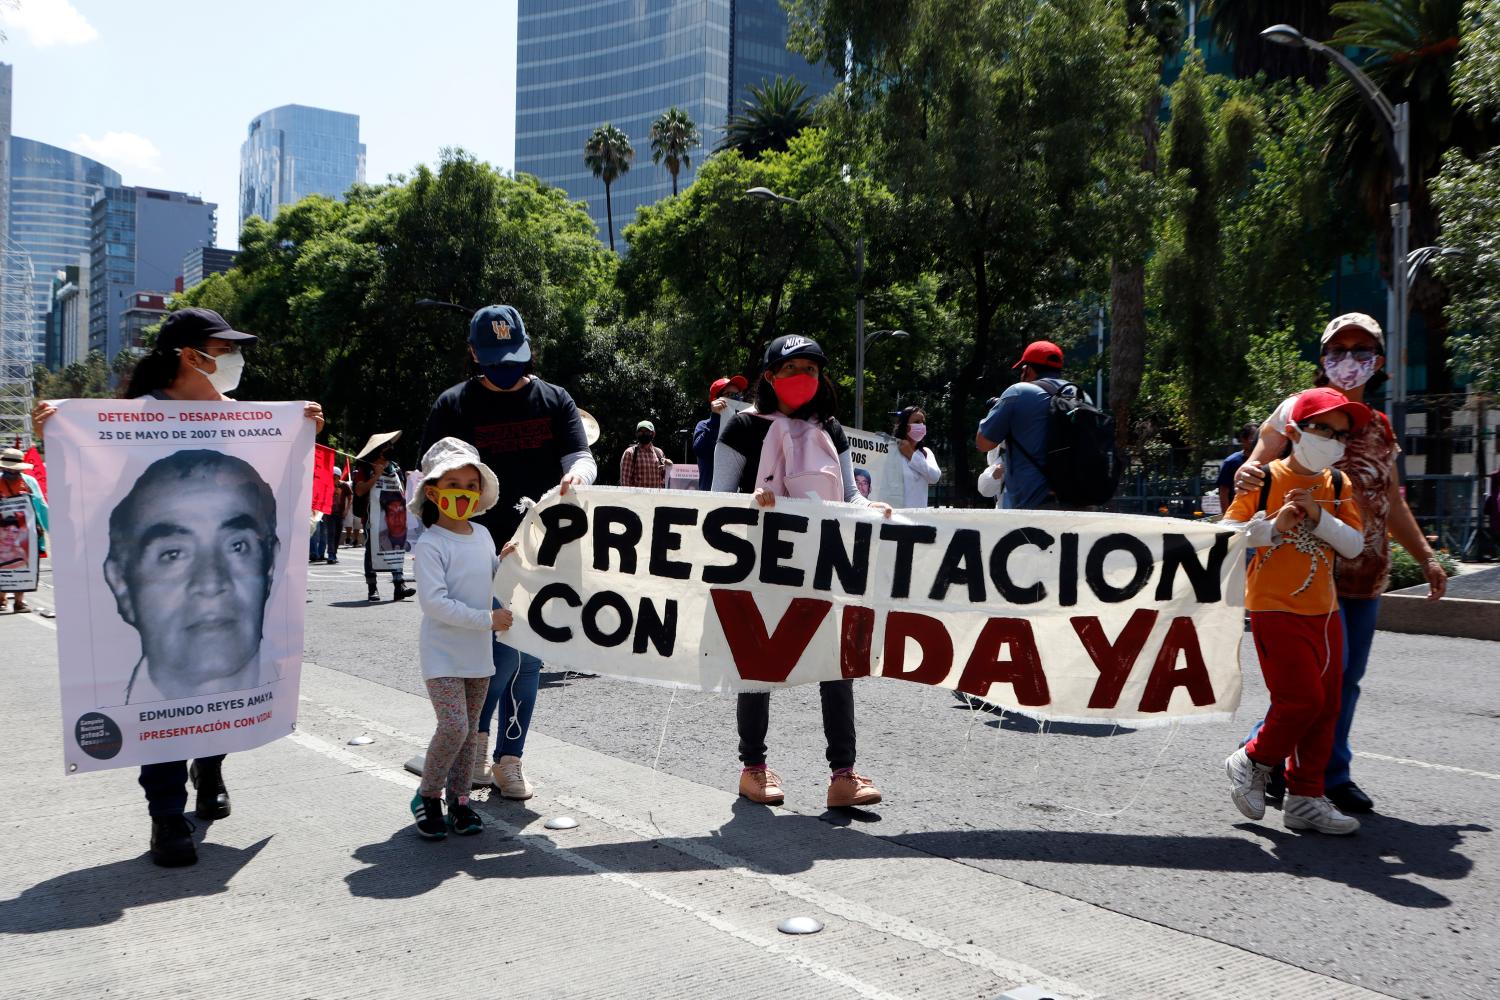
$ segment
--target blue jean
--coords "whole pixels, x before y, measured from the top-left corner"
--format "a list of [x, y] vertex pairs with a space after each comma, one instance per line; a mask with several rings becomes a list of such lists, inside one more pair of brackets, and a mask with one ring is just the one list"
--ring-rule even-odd
[[[1379, 598], [1359, 599], [1340, 597], [1340, 619], [1344, 632], [1344, 650], [1340, 716], [1336, 725], [1333, 744], [1325, 776], [1325, 788], [1332, 788], [1351, 781], [1352, 750], [1349, 741], [1354, 715], [1361, 691], [1360, 683], [1366, 671], [1379, 612]], [[1263, 718], [1254, 724], [1247, 739], [1253, 739], [1264, 723]]]
[[[495, 761], [504, 755], [523, 756], [526, 737], [539, 691], [541, 662], [538, 657], [521, 652], [500, 642], [493, 642], [492, 653], [495, 669], [478, 721], [478, 731], [484, 733], [492, 732], [491, 722], [500, 708], [501, 735], [494, 745], [492, 756]], [[497, 599], [493, 607], [501, 607]]]
[[325, 559], [328, 549], [328, 545], [330, 522], [326, 514], [315, 526], [310, 541], [310, 548], [309, 559], [316, 561]]

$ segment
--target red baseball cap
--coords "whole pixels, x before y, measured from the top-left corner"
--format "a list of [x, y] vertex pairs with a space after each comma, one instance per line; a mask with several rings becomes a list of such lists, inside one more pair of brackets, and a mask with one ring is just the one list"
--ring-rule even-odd
[[1025, 349], [1020, 360], [1011, 367], [1018, 368], [1026, 364], [1035, 364], [1051, 368], [1062, 369], [1064, 362], [1063, 351], [1054, 343], [1047, 341], [1036, 341], [1029, 344]]
[[1317, 387], [1298, 394], [1292, 410], [1292, 419], [1295, 424], [1334, 411], [1342, 411], [1348, 416], [1353, 432], [1362, 429], [1372, 418], [1371, 411], [1365, 404], [1352, 401], [1332, 387]]
[[710, 401], [717, 399], [728, 387], [740, 392], [744, 392], [748, 385], [747, 381], [741, 374], [730, 377], [721, 377], [712, 383], [709, 396]]

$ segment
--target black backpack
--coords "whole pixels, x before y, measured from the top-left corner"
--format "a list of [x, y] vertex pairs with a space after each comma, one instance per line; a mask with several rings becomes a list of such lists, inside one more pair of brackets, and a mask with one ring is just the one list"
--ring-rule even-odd
[[1040, 460], [1011, 437], [1010, 442], [1042, 471], [1059, 504], [1066, 508], [1088, 507], [1104, 503], [1113, 498], [1128, 463], [1128, 458], [1116, 445], [1114, 419], [1096, 406], [1075, 384], [1060, 379], [1046, 378], [1035, 382], [1049, 395], [1049, 413], [1045, 462]]

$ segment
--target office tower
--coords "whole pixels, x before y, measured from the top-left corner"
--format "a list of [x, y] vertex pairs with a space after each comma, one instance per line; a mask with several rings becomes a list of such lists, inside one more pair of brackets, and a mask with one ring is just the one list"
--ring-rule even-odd
[[88, 322], [90, 265], [87, 253], [79, 255], [78, 262], [56, 272], [51, 283], [52, 290], [50, 308], [46, 320], [47, 335], [46, 364], [49, 369], [55, 370], [84, 360], [88, 352]]
[[93, 206], [90, 254], [91, 273], [89, 349], [101, 351], [111, 360], [123, 347], [132, 346], [122, 340], [121, 317], [132, 295], [138, 292], [170, 293], [177, 285], [185, 255], [196, 246], [211, 247], [215, 241], [217, 205], [185, 193], [141, 187], [107, 187]]
[[232, 268], [238, 255], [237, 251], [221, 248], [203, 246], [190, 249], [182, 261], [182, 289], [186, 290], [200, 283], [212, 274], [224, 273]]
[[253, 119], [241, 150], [240, 225], [253, 214], [270, 220], [279, 206], [296, 202], [309, 195], [319, 193], [340, 200], [352, 185], [365, 182], [366, 146], [359, 141], [359, 116], [300, 105], [287, 105], [267, 111]]
[[749, 88], [780, 75], [802, 79], [814, 97], [832, 88], [832, 76], [785, 49], [787, 22], [778, 0], [519, 0], [515, 168], [566, 190], [571, 198], [584, 200], [602, 235], [606, 229], [604, 187], [583, 163], [583, 147], [594, 129], [608, 121], [628, 133], [636, 152], [631, 170], [612, 187], [616, 233], [633, 220], [638, 207], [671, 195], [672, 185], [668, 170], [651, 162], [648, 131], [652, 121], [672, 106], [684, 108], [698, 126], [704, 145], [691, 153], [692, 167], [680, 175], [679, 186], [690, 184], [692, 172], [723, 138], [725, 121], [749, 97]]

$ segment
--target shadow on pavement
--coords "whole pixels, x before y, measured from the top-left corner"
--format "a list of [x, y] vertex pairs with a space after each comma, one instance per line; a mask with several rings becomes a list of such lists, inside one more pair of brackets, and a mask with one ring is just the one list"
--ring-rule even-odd
[[473, 836], [451, 836], [439, 841], [426, 841], [418, 835], [410, 823], [396, 830], [384, 842], [360, 846], [351, 857], [369, 866], [344, 876], [351, 895], [374, 899], [396, 899], [411, 898], [431, 892], [456, 876], [465, 875], [475, 879], [503, 878], [520, 876], [572, 874], [577, 870], [562, 861], [547, 863], [544, 856], [523, 857], [528, 853], [516, 840], [490, 829]]
[[0, 934], [23, 934], [103, 926], [120, 920], [128, 909], [226, 893], [229, 881], [250, 863], [270, 841], [269, 836], [245, 848], [233, 848], [207, 842], [198, 844], [199, 860], [195, 866], [179, 869], [156, 868], [144, 852], [136, 857], [63, 874], [30, 887], [13, 899], [0, 902]]
[[[995, 707], [981, 702], [972, 708], [966, 703], [957, 703], [951, 708], [967, 713], [973, 711], [988, 716], [982, 722], [986, 726], [1011, 732], [1035, 734], [1041, 732], [1042, 724], [1034, 718], [1014, 713], [1006, 713]], [[1046, 729], [1047, 734], [1099, 738], [1135, 734], [1136, 729], [1109, 723], [1085, 723], [1047, 722]]]

